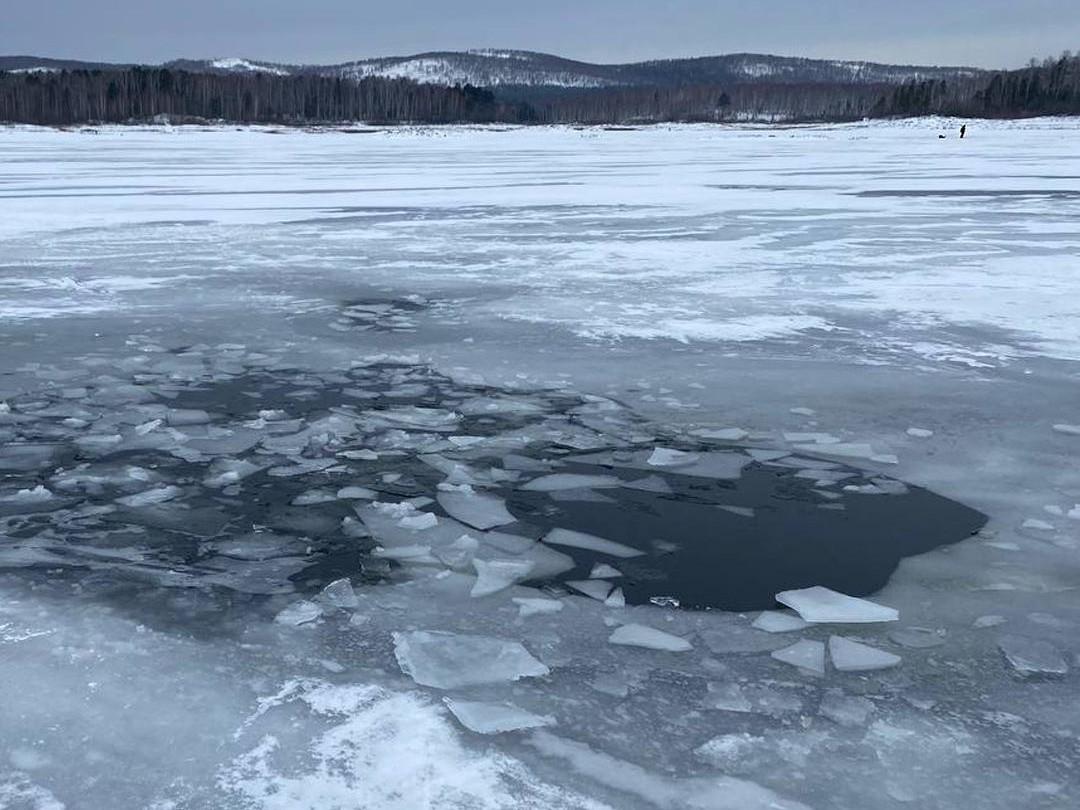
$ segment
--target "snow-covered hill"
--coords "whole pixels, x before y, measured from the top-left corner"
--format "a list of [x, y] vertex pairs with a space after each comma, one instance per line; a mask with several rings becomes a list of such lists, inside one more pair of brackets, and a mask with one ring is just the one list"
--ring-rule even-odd
[[[374, 58], [333, 65], [291, 65], [234, 57], [197, 60], [180, 59], [166, 63], [167, 67], [198, 72], [231, 73], [265, 73], [279, 76], [301, 74], [363, 79], [368, 77], [403, 78], [427, 84], [468, 85], [490, 88], [588, 88], [739, 83], [900, 83], [913, 79], [953, 79], [978, 75], [981, 71], [971, 68], [888, 65], [868, 62], [809, 59], [756, 54], [739, 54], [609, 65], [581, 62], [547, 54], [526, 51], [488, 50], [431, 52], [407, 56]], [[0, 57], [0, 70], [101, 68], [107, 65], [30, 57]]]

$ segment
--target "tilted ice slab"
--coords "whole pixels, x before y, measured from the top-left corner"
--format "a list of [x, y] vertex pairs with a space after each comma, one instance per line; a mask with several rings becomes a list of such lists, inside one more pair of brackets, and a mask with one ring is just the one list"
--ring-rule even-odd
[[555, 719], [549, 715], [538, 715], [508, 704], [480, 702], [455, 699], [447, 697], [443, 700], [447, 707], [463, 726], [478, 734], [495, 734], [524, 729], [544, 727], [555, 725]]
[[829, 639], [828, 645], [830, 657], [834, 666], [837, 670], [847, 672], [872, 671], [890, 668], [899, 665], [901, 661], [900, 656], [845, 638], [833, 635]]
[[403, 672], [419, 684], [442, 689], [516, 681], [524, 677], [537, 677], [549, 674], [549, 668], [536, 659], [519, 643], [496, 638], [437, 631], [394, 632], [395, 656]]
[[543, 539], [545, 543], [589, 550], [622, 558], [640, 557], [644, 552], [622, 544], [586, 533], [566, 529], [556, 528], [549, 532]]
[[516, 522], [517, 518], [507, 510], [503, 499], [491, 494], [475, 491], [468, 484], [454, 489], [440, 491], [437, 496], [438, 502], [446, 512], [456, 519], [477, 529], [484, 530]]
[[763, 611], [752, 623], [751, 627], [771, 633], [781, 633], [805, 629], [809, 623], [797, 615], [782, 611]]
[[846, 595], [821, 586], [814, 586], [806, 589], [784, 591], [776, 595], [776, 601], [793, 609], [807, 622], [818, 623], [869, 623], [898, 621], [899, 615], [897, 610], [862, 599]]
[[686, 639], [654, 628], [639, 624], [629, 624], [618, 627], [609, 637], [609, 642], [616, 645], [633, 646], [663, 651], [681, 652], [691, 650], [693, 646]]

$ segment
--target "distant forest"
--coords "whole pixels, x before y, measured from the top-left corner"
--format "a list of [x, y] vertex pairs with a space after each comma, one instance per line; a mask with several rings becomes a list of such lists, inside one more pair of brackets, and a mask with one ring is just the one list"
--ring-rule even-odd
[[386, 123], [422, 123], [491, 122], [533, 124], [625, 124], [675, 122], [823, 122], [934, 114], [999, 118], [1080, 114], [1080, 58], [1069, 54], [1018, 70], [960, 79], [915, 81], [898, 85], [886, 84], [745, 82], [662, 87], [630, 86], [592, 89], [500, 88], [497, 95], [486, 89], [419, 84], [403, 79], [370, 78], [357, 80], [306, 75], [282, 76], [265, 73], [221, 74], [157, 68], [0, 73], [0, 121], [58, 126], [92, 123], [148, 122], [165, 118], [176, 123], [210, 121], [296, 125], [351, 122]]

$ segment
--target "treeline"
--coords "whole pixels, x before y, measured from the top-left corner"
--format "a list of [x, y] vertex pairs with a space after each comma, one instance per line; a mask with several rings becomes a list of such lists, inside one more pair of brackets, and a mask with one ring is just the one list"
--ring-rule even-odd
[[678, 86], [628, 86], [588, 89], [500, 88], [497, 94], [470, 86], [449, 87], [385, 78], [351, 79], [301, 75], [198, 73], [166, 68], [143, 68], [0, 74], [0, 121], [52, 125], [149, 121], [164, 116], [175, 122], [202, 120], [293, 125], [353, 121], [380, 123], [501, 122], [527, 124], [623, 124], [677, 122], [820, 122], [935, 114], [974, 117], [1021, 117], [1039, 115], [1080, 115], [1080, 57], [1067, 55], [1019, 70], [945, 80], [912, 81], [901, 85], [833, 82], [778, 83], [749, 81]]
[[1045, 115], [1080, 115], [1080, 58], [1067, 53], [1058, 59], [1049, 59], [1040, 64], [1033, 63], [1024, 69], [997, 73], [981, 81], [960, 80], [949, 83], [942, 81], [911, 82], [894, 88], [872, 114], [879, 116], [905, 116], [939, 114], [970, 117], [1009, 118]]
[[794, 122], [856, 120], [870, 115], [891, 86], [812, 83], [785, 84], [748, 82], [728, 85], [707, 85], [609, 88], [531, 95], [530, 104], [533, 120], [540, 123], [587, 124], [619, 124], [681, 122]]
[[348, 121], [445, 123], [492, 120], [500, 116], [500, 106], [490, 92], [476, 88], [423, 85], [406, 80], [375, 78], [356, 80], [310, 76], [282, 76], [260, 73], [228, 74], [195, 73], [164, 68], [135, 68], [122, 70], [81, 70], [50, 72], [0, 73], [0, 121], [59, 126], [93, 122], [116, 123], [148, 121], [165, 116], [172, 120], [222, 120], [239, 123], [293, 124]]

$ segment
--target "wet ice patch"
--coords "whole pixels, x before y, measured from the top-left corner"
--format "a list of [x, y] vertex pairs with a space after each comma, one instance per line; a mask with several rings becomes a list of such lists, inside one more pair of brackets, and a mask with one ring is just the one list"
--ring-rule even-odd
[[533, 657], [520, 643], [496, 638], [436, 631], [412, 631], [393, 633], [394, 653], [403, 672], [419, 684], [442, 689], [451, 689], [469, 686], [516, 681], [522, 678], [543, 676], [549, 673], [549, 668]]

